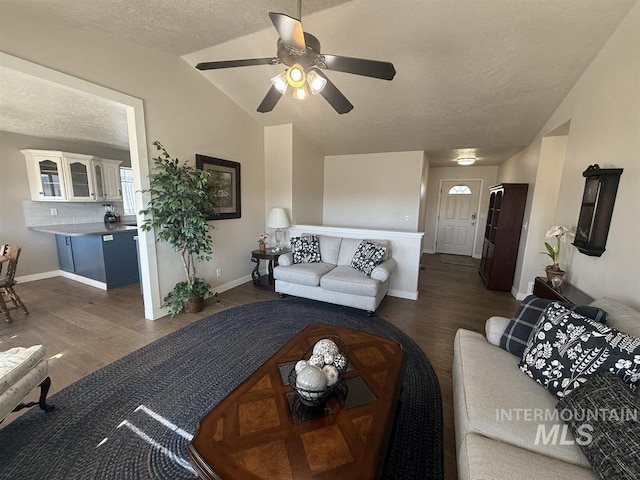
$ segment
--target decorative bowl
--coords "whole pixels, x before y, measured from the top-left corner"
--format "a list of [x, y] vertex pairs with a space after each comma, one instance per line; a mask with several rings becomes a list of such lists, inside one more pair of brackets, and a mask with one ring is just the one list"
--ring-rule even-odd
[[[326, 335], [314, 342], [305, 352], [299, 361], [304, 361], [309, 363], [296, 373], [296, 368], [292, 368], [288, 380], [289, 384], [297, 394], [301, 403], [307, 406], [314, 407], [322, 405], [334, 391], [340, 382], [349, 364], [349, 352], [346, 343], [341, 337], [334, 335]], [[331, 368], [327, 368], [325, 375], [327, 378], [327, 384], [322, 388], [313, 388], [305, 387], [303, 383], [298, 381], [298, 377], [301, 376], [301, 380], [314, 380], [316, 377], [316, 372], [304, 372], [305, 368], [315, 369], [316, 368], [326, 368], [327, 366], [335, 368], [336, 372]], [[314, 353], [314, 347], [323, 340], [330, 340], [337, 348], [338, 354], [333, 353], [329, 343], [328, 349], [326, 343]], [[325, 363], [322, 367], [317, 363], [319, 356], [331, 363]]]

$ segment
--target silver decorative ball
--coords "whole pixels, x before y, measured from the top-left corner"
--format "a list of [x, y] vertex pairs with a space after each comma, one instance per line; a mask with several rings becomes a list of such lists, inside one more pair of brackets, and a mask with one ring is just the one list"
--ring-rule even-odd
[[314, 344], [313, 350], [313, 354], [319, 354], [323, 355], [329, 353], [334, 355], [340, 352], [335, 342], [329, 339], [321, 339]]
[[297, 375], [303, 368], [305, 368], [308, 364], [309, 363], [305, 360], [301, 360], [297, 362], [295, 366], [295, 371]]
[[322, 368], [324, 365], [324, 356], [320, 354], [314, 354], [308, 359], [308, 364], [317, 367]]
[[322, 370], [326, 377], [327, 381], [327, 386], [331, 387], [337, 383], [339, 377], [339, 373], [337, 369], [332, 365], [325, 365], [322, 369]]
[[347, 368], [347, 359], [343, 354], [339, 353], [335, 355], [334, 354], [334, 358], [333, 365], [340, 371], [342, 371]]

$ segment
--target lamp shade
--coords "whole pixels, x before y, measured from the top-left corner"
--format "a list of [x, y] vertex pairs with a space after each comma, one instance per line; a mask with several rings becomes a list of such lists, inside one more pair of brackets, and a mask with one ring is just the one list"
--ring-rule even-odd
[[290, 226], [289, 220], [285, 209], [281, 207], [273, 207], [270, 212], [267, 221], [267, 227], [277, 229], [286, 228]]

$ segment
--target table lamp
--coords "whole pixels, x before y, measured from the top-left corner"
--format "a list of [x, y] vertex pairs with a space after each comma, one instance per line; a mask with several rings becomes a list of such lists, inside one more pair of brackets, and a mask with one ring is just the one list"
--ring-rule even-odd
[[273, 207], [270, 212], [267, 221], [267, 227], [276, 229], [275, 230], [276, 247], [272, 250], [275, 252], [279, 252], [283, 250], [281, 243], [283, 238], [283, 233], [282, 229], [290, 226], [289, 220], [285, 209], [281, 207]]

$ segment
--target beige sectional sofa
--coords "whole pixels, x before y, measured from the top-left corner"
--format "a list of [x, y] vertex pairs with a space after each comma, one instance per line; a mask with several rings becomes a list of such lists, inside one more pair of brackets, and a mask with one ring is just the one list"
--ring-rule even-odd
[[375, 267], [369, 276], [350, 266], [362, 239], [357, 239], [318, 235], [318, 239], [321, 261], [312, 263], [293, 263], [293, 255], [289, 253], [281, 255], [278, 260], [279, 265], [274, 268], [275, 291], [281, 295], [292, 295], [365, 310], [370, 314], [374, 312], [388, 291], [391, 276], [398, 263], [392, 258], [389, 242], [385, 240], [370, 240], [373, 242], [386, 246], [387, 250], [383, 261]]
[[[454, 343], [453, 383], [455, 427], [459, 479], [467, 479], [596, 480], [600, 478], [590, 467], [589, 463], [562, 420], [555, 421], [546, 413], [555, 411], [557, 398], [520, 371], [518, 364], [519, 358], [499, 347], [501, 337], [510, 319], [493, 317], [486, 321], [486, 335], [462, 329], [457, 332]], [[600, 308], [608, 313], [607, 325], [635, 336], [640, 336], [640, 312], [607, 297], [594, 301], [591, 305]], [[539, 424], [545, 424], [544, 431], [548, 434], [557, 429], [557, 442], [536, 441]]]

